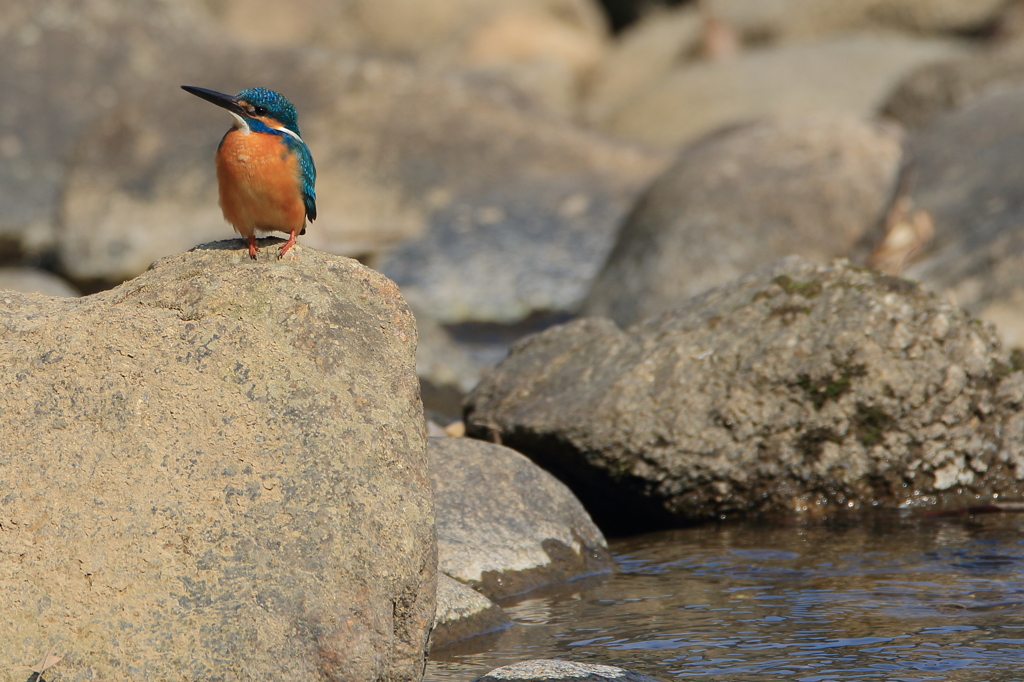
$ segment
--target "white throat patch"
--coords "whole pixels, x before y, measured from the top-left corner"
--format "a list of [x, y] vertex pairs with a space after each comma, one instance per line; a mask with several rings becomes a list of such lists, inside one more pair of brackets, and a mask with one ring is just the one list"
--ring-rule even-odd
[[275, 128], [275, 129], [288, 135], [301, 142], [302, 141], [299, 135], [284, 126]]
[[238, 129], [245, 134], [249, 134], [250, 130], [249, 126], [244, 118], [233, 112], [229, 112], [234, 119], [234, 127]]

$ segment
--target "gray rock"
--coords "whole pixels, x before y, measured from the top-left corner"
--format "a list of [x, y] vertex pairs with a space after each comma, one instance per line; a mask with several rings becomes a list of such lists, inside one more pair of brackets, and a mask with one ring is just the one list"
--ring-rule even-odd
[[435, 649], [466, 638], [510, 627], [513, 623], [499, 606], [471, 588], [442, 573], [438, 575], [437, 596], [437, 608], [434, 628], [430, 637], [430, 648]]
[[813, 266], [794, 257], [696, 298], [673, 310], [623, 331], [605, 318], [584, 318], [524, 339], [467, 399], [466, 422], [469, 434], [498, 440], [523, 452], [570, 484], [603, 529], [628, 530], [723, 516], [782, 511], [815, 514], [883, 505], [955, 504], [957, 499], [1016, 491], [1024, 478], [1024, 374], [1011, 365], [990, 328], [907, 281], [846, 265]]
[[825, 116], [777, 123], [766, 122], [727, 131], [695, 143], [648, 189], [620, 232], [618, 240], [582, 307], [584, 314], [612, 317], [622, 327], [676, 306], [692, 296], [793, 253], [821, 263], [843, 255], [863, 260], [871, 243], [879, 240], [881, 223], [899, 185], [903, 159], [902, 136], [896, 127], [845, 116]]
[[425, 315], [417, 314], [418, 345], [417, 350], [417, 370], [421, 383], [421, 394], [426, 410], [453, 417], [461, 415], [461, 404], [464, 397], [478, 382], [481, 376], [495, 364], [482, 362], [469, 352], [467, 348], [459, 343], [439, 324]]
[[69, 297], [76, 297], [80, 295], [73, 287], [64, 280], [48, 272], [31, 268], [13, 267], [0, 268], [0, 290], [6, 289], [26, 293], [38, 293], [50, 296]]
[[1024, 83], [1012, 89], [990, 91], [958, 109], [942, 115], [910, 137], [910, 153], [914, 161], [912, 172], [913, 184], [910, 195], [916, 207], [932, 215], [935, 235], [931, 244], [917, 252], [918, 261], [906, 268], [906, 275], [946, 294], [972, 314], [996, 324], [1001, 338], [1008, 346], [1024, 346], [1024, 310], [1020, 305], [1024, 292], [1024, 235], [1019, 228], [1024, 220], [1024, 170], [1019, 161], [1024, 152], [1024, 122], [1020, 115], [1024, 102]]
[[605, 120], [635, 96], [657, 85], [679, 67], [680, 61], [696, 55], [702, 34], [702, 15], [696, 5], [684, 5], [671, 11], [649, 11], [619, 36], [605, 56], [596, 67], [584, 92], [582, 107], [583, 118], [591, 123]]
[[255, 47], [316, 45], [350, 52], [393, 55], [409, 58], [431, 69], [469, 69], [511, 80], [533, 97], [564, 113], [575, 103], [576, 90], [605, 49], [608, 31], [598, 4], [589, 0], [521, 0], [513, 4], [497, 0], [443, 0], [425, 3], [418, 0], [347, 0], [343, 2], [324, 2], [320, 0], [295, 0], [286, 6], [269, 0], [224, 0], [216, 4], [216, 13], [222, 22], [222, 32]]
[[800, 37], [824, 35], [867, 29], [893, 29], [917, 33], [947, 35], [977, 32], [991, 27], [998, 21], [1009, 3], [1002, 0], [847, 0], [826, 3], [819, 0], [709, 0], [708, 5], [719, 17], [746, 36], [754, 39], [780, 41]]
[[[9, 660], [32, 664], [52, 645], [63, 658], [53, 672], [62, 679], [414, 680], [422, 674], [427, 636], [434, 619], [436, 549], [422, 415], [414, 366], [415, 323], [395, 284], [355, 261], [320, 253], [301, 245], [279, 262], [271, 243], [253, 264], [240, 240], [209, 244], [161, 261], [145, 274], [112, 290], [74, 300], [0, 292], [0, 436], [5, 444], [0, 459], [0, 640]], [[0, 670], [3, 682], [24, 682], [28, 671]]]
[[191, 25], [190, 3], [165, 0], [142, 0], [110, 12], [106, 3], [90, 0], [74, 3], [27, 3], [5, 0], [0, 5], [5, 27], [0, 34], [0, 47], [6, 65], [0, 72], [0, 88], [5, 94], [0, 123], [0, 204], [5, 208], [0, 216], [0, 238], [31, 254], [53, 248], [57, 240], [58, 208], [69, 165], [80, 139], [100, 117], [115, 116], [118, 92], [128, 92], [155, 63], [187, 58], [181, 27]]
[[408, 196], [431, 199], [426, 236], [402, 244], [379, 261], [380, 270], [396, 281], [410, 302], [444, 324], [470, 321], [512, 323], [538, 312], [575, 311], [611, 247], [618, 224], [643, 186], [663, 167], [663, 160], [560, 122], [536, 117], [454, 82], [424, 86], [395, 105], [398, 110], [422, 109], [422, 117], [406, 117], [379, 134], [394, 149], [397, 161], [389, 171]]
[[434, 486], [440, 571], [472, 587], [492, 599], [519, 593], [548, 584], [612, 570], [614, 565], [605, 540], [580, 503], [562, 483], [517, 452], [488, 443], [461, 438], [430, 438], [427, 448], [431, 477]]
[[953, 41], [882, 34], [840, 35], [826, 40], [802, 41], [748, 50], [733, 59], [685, 64], [657, 84], [627, 101], [623, 106], [597, 122], [602, 128], [624, 137], [662, 147], [687, 143], [723, 126], [770, 116], [784, 120], [821, 113], [874, 116], [896, 84], [910, 71], [923, 64], [963, 54], [963, 47]]
[[520, 662], [498, 668], [476, 679], [475, 682], [660, 682], [655, 678], [614, 666], [549, 659], [539, 659]]
[[1024, 41], [1017, 40], [999, 49], [986, 51], [921, 66], [906, 76], [891, 93], [881, 110], [884, 115], [898, 121], [908, 128], [918, 128], [926, 125], [943, 112], [963, 106], [992, 89], [1007, 89], [1019, 87], [1024, 83]]

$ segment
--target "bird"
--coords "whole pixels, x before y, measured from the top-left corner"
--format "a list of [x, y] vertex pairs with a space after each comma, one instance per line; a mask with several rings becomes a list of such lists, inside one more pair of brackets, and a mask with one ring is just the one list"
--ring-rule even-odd
[[222, 138], [215, 156], [220, 206], [226, 221], [247, 240], [249, 256], [256, 261], [258, 249], [254, 232], [282, 232], [290, 235], [280, 248], [280, 258], [295, 244], [297, 235], [305, 234], [307, 220], [312, 223], [317, 217], [315, 186], [316, 171], [311, 152], [300, 136], [296, 109], [288, 99], [276, 91], [261, 87], [248, 88], [233, 96], [196, 86], [180, 86], [183, 90], [225, 109], [233, 116], [233, 126]]

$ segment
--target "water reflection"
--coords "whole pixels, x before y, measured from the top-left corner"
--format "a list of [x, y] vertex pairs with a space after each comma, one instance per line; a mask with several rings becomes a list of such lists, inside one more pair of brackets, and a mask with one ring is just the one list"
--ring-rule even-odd
[[949, 518], [878, 517], [840, 524], [809, 526], [722, 525], [664, 532], [612, 542], [621, 573], [611, 577], [578, 582], [503, 604], [517, 625], [504, 632], [475, 639], [435, 653], [428, 667], [427, 680], [468, 681], [494, 667], [529, 658], [553, 657], [618, 665], [667, 679], [706, 676], [716, 680], [828, 682], [832, 680], [931, 681], [1024, 680], [1024, 518], [1020, 514]]

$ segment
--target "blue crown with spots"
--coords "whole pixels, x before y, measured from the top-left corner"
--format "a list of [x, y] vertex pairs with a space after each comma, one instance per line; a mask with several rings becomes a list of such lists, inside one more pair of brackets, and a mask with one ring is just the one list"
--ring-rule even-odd
[[277, 121], [290, 130], [301, 136], [298, 126], [296, 109], [290, 101], [278, 92], [262, 87], [255, 87], [240, 91], [235, 99], [240, 103], [244, 103], [252, 107], [252, 116], [267, 116]]

